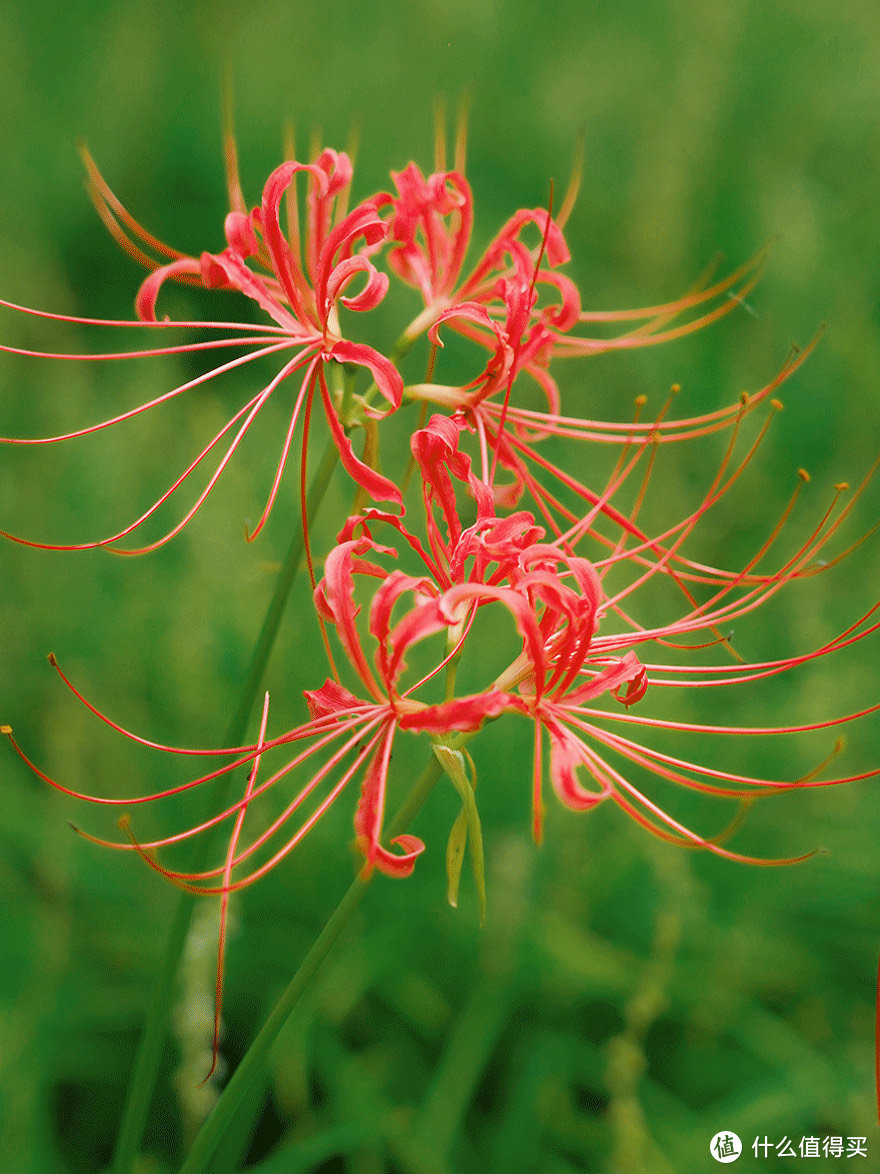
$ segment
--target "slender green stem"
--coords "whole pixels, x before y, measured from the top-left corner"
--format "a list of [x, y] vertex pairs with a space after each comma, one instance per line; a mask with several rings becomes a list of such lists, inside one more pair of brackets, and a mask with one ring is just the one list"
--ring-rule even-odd
[[[129, 1174], [134, 1169], [162, 1054], [175, 982], [196, 899], [186, 892], [180, 897], [169, 934], [161, 968], [132, 1070], [112, 1167], [112, 1174]], [[265, 669], [273, 647], [284, 611], [304, 554], [304, 537], [301, 525], [297, 526], [254, 649], [238, 707], [230, 720], [225, 739], [225, 745], [236, 746], [242, 743]], [[313, 519], [327, 490], [339, 453], [331, 438], [311, 482], [306, 501], [306, 516]], [[200, 855], [207, 861], [214, 839], [209, 835], [204, 840]]]
[[[361, 901], [367, 889], [367, 883], [357, 878], [347, 890], [238, 1066], [196, 1139], [181, 1170], [181, 1174], [203, 1174], [208, 1171], [226, 1130], [233, 1120], [239, 1105], [250, 1087], [263, 1070], [263, 1066], [279, 1033]], [[442, 773], [442, 768], [433, 754], [406, 802], [389, 825], [388, 835], [392, 839], [404, 832], [424, 803]]]
[[[274, 594], [266, 614], [261, 632], [253, 653], [248, 675], [242, 692], [240, 705], [230, 722], [226, 743], [231, 746], [241, 744], [267, 663], [273, 647], [290, 592], [299, 570], [304, 552], [304, 542], [301, 526], [298, 526], [277, 580]], [[306, 497], [306, 515], [310, 520], [314, 518], [327, 489], [338, 460], [338, 451], [331, 437], [327, 445]]]

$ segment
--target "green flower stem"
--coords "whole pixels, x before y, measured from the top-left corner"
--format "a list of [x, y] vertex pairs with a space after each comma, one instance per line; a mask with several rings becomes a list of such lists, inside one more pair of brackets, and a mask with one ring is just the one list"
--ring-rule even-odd
[[[302, 528], [298, 525], [277, 580], [274, 594], [266, 614], [261, 632], [253, 653], [248, 675], [241, 697], [240, 704], [230, 723], [227, 738], [227, 745], [239, 745], [243, 739], [254, 703], [257, 696], [265, 669], [273, 647], [290, 592], [299, 570], [304, 552]], [[313, 520], [323, 499], [338, 461], [338, 451], [331, 437], [328, 441], [318, 469], [313, 477], [306, 499], [306, 517]]]
[[[169, 934], [164, 957], [136, 1056], [114, 1154], [112, 1174], [130, 1174], [135, 1167], [162, 1053], [176, 977], [190, 924], [196, 898], [184, 892], [180, 897]], [[276, 583], [275, 590], [254, 649], [239, 704], [230, 721], [225, 738], [225, 745], [236, 746], [242, 742], [289, 596], [304, 555], [303, 528], [298, 524]], [[306, 501], [306, 516], [314, 518], [325, 494], [338, 459], [338, 452], [331, 438], [311, 482]], [[216, 837], [210, 834], [203, 841], [197, 871], [204, 867]], [[215, 801], [223, 805], [227, 788]]]
[[[203, 1174], [211, 1169], [211, 1164], [224, 1135], [248, 1090], [261, 1074], [275, 1040], [365, 894], [368, 884], [358, 877], [347, 890], [238, 1066], [196, 1139], [179, 1174]], [[388, 835], [392, 840], [407, 829], [442, 774], [442, 769], [437, 759], [432, 755], [406, 802], [389, 825]]]

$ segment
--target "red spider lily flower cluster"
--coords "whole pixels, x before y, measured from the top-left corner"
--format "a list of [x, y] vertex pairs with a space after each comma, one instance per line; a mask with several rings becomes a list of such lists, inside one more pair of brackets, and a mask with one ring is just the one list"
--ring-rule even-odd
[[[100, 539], [74, 543], [47, 543], [1, 531], [0, 535], [24, 544], [65, 551], [105, 546], [119, 553], [144, 553], [166, 543], [191, 520], [208, 497], [263, 408], [284, 381], [295, 376], [300, 383], [263, 513], [248, 538], [261, 532], [276, 501], [300, 418], [303, 468], [313, 401], [317, 389], [342, 464], [370, 498], [401, 504], [398, 485], [355, 454], [348, 432], [399, 408], [404, 397], [466, 411], [480, 433], [485, 478], [487, 444], [516, 472], [518, 485], [531, 483], [520, 467], [531, 454], [526, 441], [544, 426], [569, 431], [579, 425], [619, 439], [619, 426], [569, 420], [558, 415], [559, 393], [546, 368], [554, 353], [586, 355], [613, 348], [651, 345], [693, 330], [731, 311], [755, 282], [763, 259], [759, 256], [723, 280], [666, 305], [615, 315], [581, 313], [577, 288], [556, 269], [570, 259], [561, 228], [545, 209], [522, 210], [508, 220], [465, 280], [459, 281], [473, 219], [471, 190], [458, 171], [441, 171], [425, 180], [414, 164], [395, 177], [400, 195], [378, 194], [346, 212], [353, 166], [347, 153], [324, 149], [313, 163], [284, 162], [266, 181], [261, 204], [247, 212], [240, 190], [234, 153], [230, 145], [229, 187], [231, 210], [224, 221], [226, 248], [190, 257], [159, 242], [124, 209], [86, 155], [93, 197], [104, 221], [129, 252], [152, 270], [135, 297], [137, 322], [89, 319], [34, 310], [0, 299], [0, 304], [27, 314], [79, 324], [173, 332], [186, 328], [221, 333], [199, 341], [98, 353], [43, 353], [43, 357], [71, 361], [113, 360], [230, 349], [246, 351], [139, 406], [66, 434], [34, 438], [0, 436], [0, 445], [38, 446], [68, 441], [115, 426], [266, 357], [277, 354], [283, 365], [267, 385], [245, 402], [144, 512], [123, 528]], [[427, 308], [403, 330], [398, 352], [429, 331], [433, 345], [442, 345], [437, 330], [443, 323], [491, 351], [486, 369], [464, 388], [422, 382], [407, 388], [392, 358], [348, 336], [341, 326], [342, 311], [366, 312], [379, 306], [388, 291], [390, 277], [373, 262], [384, 244], [390, 271], [423, 290]], [[270, 321], [258, 326], [246, 322], [157, 320], [155, 302], [168, 279], [241, 294], [253, 301]], [[134, 549], [117, 546], [157, 513], [214, 454], [216, 465], [184, 516], [160, 538]], [[520, 371], [538, 381], [551, 409], [537, 421], [489, 398], [512, 385]], [[580, 338], [570, 333], [580, 322], [640, 318], [645, 324], [613, 339]], [[367, 369], [372, 382], [362, 395], [348, 394], [327, 379], [328, 367], [338, 374], [343, 365]], [[733, 407], [698, 421], [682, 421], [671, 434], [688, 436], [729, 423]], [[308, 183], [306, 224], [300, 228], [294, 184], [302, 174]], [[707, 305], [712, 309], [674, 328], [662, 329], [668, 319]], [[537, 291], [548, 286], [560, 295], [560, 304], [537, 306]], [[530, 224], [541, 233], [538, 245], [526, 246], [521, 237]], [[287, 194], [287, 232], [281, 227], [282, 201]], [[386, 400], [384, 412], [371, 404], [376, 392]], [[513, 433], [504, 434], [508, 409]], [[38, 354], [4, 345], [6, 352]]]
[[[838, 785], [880, 773], [768, 779], [662, 752], [650, 745], [651, 731], [757, 736], [835, 729], [880, 709], [880, 702], [818, 722], [784, 727], [704, 725], [649, 716], [650, 698], [664, 692], [746, 685], [824, 658], [877, 632], [879, 601], [832, 640], [798, 655], [756, 663], [664, 663], [665, 650], [729, 648], [721, 629], [754, 612], [792, 581], [823, 570], [819, 555], [842, 528], [872, 474], [846, 500], [843, 486], [815, 528], [772, 570], [762, 569], [794, 508], [800, 485], [774, 527], [742, 569], [714, 568], [684, 552], [703, 519], [743, 478], [778, 403], [772, 396], [810, 352], [798, 352], [764, 388], [700, 417], [605, 422], [563, 413], [559, 388], [549, 369], [553, 359], [656, 344], [688, 333], [731, 311], [760, 276], [761, 254], [715, 284], [702, 281], [677, 301], [623, 313], [584, 312], [575, 282], [558, 270], [570, 259], [563, 231], [574, 184], [557, 218], [547, 209], [523, 209], [511, 216], [465, 276], [474, 205], [461, 160], [426, 177], [414, 163], [392, 176], [396, 191], [379, 193], [348, 210], [353, 167], [347, 154], [324, 149], [312, 163], [285, 162], [269, 176], [259, 206], [246, 209], [230, 144], [225, 248], [191, 257], [162, 245], [127, 213], [88, 159], [92, 196], [115, 237], [151, 270], [136, 296], [137, 323], [101, 322], [167, 334], [185, 327], [220, 333], [202, 340], [102, 354], [47, 354], [44, 358], [91, 360], [232, 349], [244, 352], [140, 406], [59, 437], [0, 440], [21, 446], [56, 443], [114, 426], [265, 356], [278, 356], [281, 368], [202, 448], [159, 498], [121, 530], [95, 541], [51, 545], [15, 536], [14, 541], [66, 551], [101, 546], [136, 554], [162, 545], [195, 516], [273, 393], [289, 377], [299, 382], [265, 507], [250, 540], [270, 519], [299, 424], [301, 486], [316, 393], [341, 462], [368, 505], [344, 519], [314, 590], [317, 623], [332, 630], [343, 656], [324, 683], [304, 682], [308, 719], [282, 735], [267, 737], [268, 705], [254, 744], [208, 750], [160, 747], [170, 753], [224, 758], [223, 763], [181, 786], [120, 800], [81, 794], [46, 776], [2, 726], [23, 761], [54, 787], [83, 800], [127, 806], [160, 800], [249, 766], [244, 794], [205, 821], [147, 843], [128, 834], [110, 846], [136, 851], [167, 878], [191, 892], [221, 896], [220, 997], [227, 904], [230, 894], [257, 881], [289, 854], [344, 791], [355, 789], [354, 830], [364, 872], [408, 876], [426, 844], [408, 833], [387, 842], [385, 826], [393, 746], [402, 733], [424, 738], [448, 753], [459, 753], [488, 721], [526, 719], [534, 731], [531, 785], [534, 837], [542, 839], [545, 779], [565, 807], [583, 812], [609, 801], [665, 840], [751, 863], [789, 863], [803, 856], [760, 861], [678, 821], [632, 779], [632, 770], [705, 794], [750, 800], [793, 788]], [[722, 433], [729, 437], [715, 473], [690, 512], [659, 529], [639, 521], [655, 455], [663, 446]], [[269, 320], [264, 324], [159, 320], [156, 300], [169, 279], [250, 298]], [[350, 336], [348, 316], [373, 311], [385, 298], [393, 278], [418, 290], [424, 304], [389, 354]], [[616, 445], [619, 459], [605, 484], [588, 484], [541, 452], [547, 436], [573, 444]], [[385, 454], [395, 468], [380, 471], [369, 442], [357, 456], [350, 433], [375, 431], [386, 417], [418, 406], [422, 413], [406, 452]], [[165, 534], [133, 550], [117, 545], [143, 525], [209, 460], [217, 460], [195, 501]], [[222, 826], [231, 827], [222, 862], [198, 872], [172, 868], [158, 854]], [[509, 642], [506, 668], [461, 689], [459, 668], [478, 643], [484, 619]], [[486, 365], [462, 386], [438, 382], [443, 333], [473, 341], [487, 351]], [[294, 793], [278, 816], [247, 839], [246, 816], [264, 793], [292, 783]], [[422, 334], [430, 352], [424, 379], [406, 384], [399, 360]], [[771, 408], [755, 439], [741, 453], [744, 422], [762, 404]], [[640, 324], [605, 339], [579, 334], [581, 327], [612, 321]], [[543, 412], [520, 406], [520, 388], [535, 383], [546, 403]], [[402, 486], [416, 483], [424, 517], [406, 513]], [[80, 700], [121, 734], [145, 743], [87, 701], [62, 674]], [[431, 667], [414, 675], [407, 666], [417, 644]], [[622, 493], [635, 477], [642, 478], [633, 503], [622, 505]], [[307, 181], [301, 225], [295, 186], [298, 176]], [[262, 761], [272, 757], [284, 760], [261, 780]]]

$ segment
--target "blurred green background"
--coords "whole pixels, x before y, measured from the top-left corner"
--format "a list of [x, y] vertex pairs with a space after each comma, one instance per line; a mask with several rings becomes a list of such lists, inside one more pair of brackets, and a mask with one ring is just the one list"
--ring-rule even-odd
[[[584, 185], [566, 234], [586, 308], [640, 306], [679, 295], [719, 250], [733, 266], [776, 237], [770, 267], [749, 306], [711, 330], [668, 346], [565, 369], [568, 408], [624, 420], [643, 391], [657, 410], [670, 383], [682, 383], [679, 414], [711, 409], [763, 384], [825, 322], [822, 344], [781, 394], [786, 405], [741, 492], [702, 529], [697, 557], [740, 566], [769, 531], [802, 465], [814, 476], [794, 529], [805, 535], [842, 479], [857, 483], [877, 453], [880, 15], [860, 0], [755, 3], [391, 0], [374, 3], [13, 3], [0, 6], [1, 296], [63, 313], [128, 317], [141, 273], [109, 240], [84, 191], [76, 143], [84, 139], [116, 193], [155, 234], [188, 251], [221, 248], [225, 200], [220, 139], [220, 77], [232, 66], [244, 187], [251, 202], [280, 158], [284, 124], [339, 148], [360, 127], [355, 195], [370, 195], [411, 159], [431, 169], [433, 101], [472, 92], [468, 176], [475, 192], [477, 244], [514, 210], [546, 201], [549, 178], [564, 186], [577, 133], [585, 135]], [[813, 791], [756, 807], [734, 847], [784, 857], [821, 845], [830, 851], [794, 869], [753, 869], [655, 843], [614, 808], [579, 818], [551, 804], [543, 848], [529, 839], [528, 729], [511, 722], [479, 742], [480, 791], [488, 858], [489, 917], [483, 930], [467, 880], [458, 911], [446, 906], [443, 846], [458, 803], [439, 789], [415, 827], [430, 847], [407, 882], [377, 877], [357, 919], [276, 1050], [256, 1128], [234, 1139], [215, 1169], [366, 1174], [709, 1170], [711, 1135], [734, 1129], [748, 1148], [737, 1169], [797, 1169], [804, 1160], [750, 1154], [753, 1137], [867, 1136], [868, 1159], [821, 1159], [822, 1169], [880, 1169], [873, 1087], [874, 976], [880, 937], [877, 786]], [[271, 474], [277, 410], [261, 443], [247, 445], [208, 509], [167, 549], [143, 560], [0, 548], [0, 714], [39, 763], [70, 786], [102, 794], [138, 794], [186, 773], [112, 735], [68, 694], [44, 661], [50, 650], [93, 701], [148, 738], [215, 745], [226, 724], [290, 528], [289, 500], [253, 548], [242, 542], [242, 523], [258, 515]], [[100, 1171], [110, 1159], [126, 1080], [177, 896], [134, 858], [102, 852], [70, 833], [69, 818], [98, 831], [114, 826], [32, 778], [11, 751], [0, 755], [0, 1167], [23, 1174]], [[220, 425], [238, 399], [232, 382], [165, 413], [63, 448], [0, 451], [0, 527], [48, 540], [88, 539], [135, 515], [192, 451], [186, 437]], [[353, 874], [349, 796], [285, 866], [236, 902], [228, 965], [223, 1055], [234, 1064]], [[79, 366], [4, 356], [0, 365], [0, 433], [32, 436], [74, 427], [167, 390], [197, 369], [179, 359]], [[176, 1170], [198, 1119], [205, 1017], [210, 1014], [213, 905], [202, 904], [205, 939], [189, 960], [145, 1145], [144, 1172]], [[802, 584], [737, 632], [737, 645], [751, 658], [815, 646], [865, 610], [877, 595], [877, 539], [825, 576]], [[689, 717], [768, 724], [816, 721], [877, 699], [876, 640], [746, 695], [690, 704]], [[267, 677], [273, 700], [270, 734], [303, 720], [301, 665], [319, 660], [305, 588], [298, 591]], [[829, 752], [833, 736], [705, 747], [718, 766], [796, 778]], [[14, 345], [78, 351], [109, 345], [110, 334], [1, 313], [0, 339]], [[722, 448], [668, 460], [653, 489], [672, 517], [697, 499]], [[880, 762], [877, 722], [853, 726], [835, 771], [854, 774]], [[861, 500], [838, 551], [877, 519], [876, 487]], [[730, 816], [675, 802], [708, 833]], [[141, 834], [163, 827], [163, 812], [140, 811]], [[347, 508], [339, 481], [324, 517]]]

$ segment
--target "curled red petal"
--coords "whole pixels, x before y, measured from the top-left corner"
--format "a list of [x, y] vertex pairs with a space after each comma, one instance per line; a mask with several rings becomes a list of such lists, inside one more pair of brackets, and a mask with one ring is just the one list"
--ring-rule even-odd
[[587, 683], [567, 692], [565, 700], [566, 704], [576, 705], [597, 697], [606, 692], [612, 693], [627, 708], [643, 697], [647, 687], [647, 673], [634, 652], [628, 651], [623, 658], [604, 668]]
[[362, 239], [367, 252], [373, 251], [387, 236], [387, 226], [381, 219], [374, 203], [367, 201], [356, 208], [346, 216], [332, 229], [321, 247], [317, 260], [315, 288], [319, 305], [324, 300], [331, 274], [339, 261], [351, 258], [356, 240]]
[[155, 306], [159, 290], [166, 280], [182, 275], [201, 277], [201, 269], [199, 261], [190, 257], [181, 257], [154, 270], [143, 282], [136, 296], [135, 307], [137, 317], [144, 322], [156, 322]]
[[[462, 532], [454, 488], [449, 472], [453, 472], [461, 481], [475, 481], [470, 471], [470, 457], [458, 451], [459, 432], [464, 425], [460, 418], [450, 418], [434, 415], [426, 427], [416, 431], [411, 440], [411, 450], [420, 467], [426, 504], [426, 511], [432, 546], [436, 547], [440, 540], [438, 528], [429, 504], [433, 502], [438, 503], [446, 524], [447, 542], [447, 558], [458, 543]], [[491, 491], [484, 485], [480, 502], [483, 513], [491, 498]]]
[[523, 650], [533, 668], [538, 699], [543, 688], [544, 680], [548, 667], [548, 659], [545, 649], [545, 642], [535, 614], [533, 605], [525, 592], [493, 585], [468, 582], [454, 585], [440, 597], [440, 606], [451, 622], [455, 623], [459, 620], [458, 609], [460, 603], [474, 599], [479, 605], [494, 601], [502, 603], [510, 612], [523, 639]]
[[330, 350], [330, 357], [342, 362], [349, 362], [369, 369], [381, 394], [395, 409], [401, 406], [403, 394], [403, 379], [394, 364], [379, 352], [365, 344], [356, 343], [343, 339], [336, 342]]
[[359, 610], [354, 601], [353, 559], [359, 543], [348, 542], [337, 545], [329, 554], [325, 563], [325, 574], [319, 589], [321, 597], [316, 601], [329, 619], [335, 624], [339, 638], [353, 666], [374, 698], [381, 699], [381, 694], [366, 661], [361, 644], [356, 622]]
[[219, 254], [202, 254], [201, 266], [203, 282], [209, 286], [225, 285], [237, 290], [254, 301], [278, 324], [295, 335], [301, 335], [304, 339], [317, 336], [314, 331], [304, 330], [302, 325], [270, 291], [263, 280], [248, 267], [241, 256], [230, 248]]
[[382, 301], [389, 287], [389, 279], [387, 275], [378, 271], [365, 256], [359, 254], [343, 260], [333, 269], [327, 281], [325, 313], [329, 312], [329, 308], [340, 296], [341, 292], [358, 273], [364, 273], [368, 276], [364, 288], [356, 295], [342, 297], [343, 305], [354, 311], [365, 311], [373, 309]]
[[351, 477], [375, 499], [395, 502], [402, 507], [403, 503], [399, 487], [393, 482], [359, 459], [355, 454], [350, 440], [342, 426], [333, 404], [322, 372], [319, 383], [326, 416], [342, 464]]
[[297, 317], [304, 319], [311, 294], [299, 263], [281, 229], [279, 217], [279, 208], [282, 197], [297, 172], [307, 172], [312, 178], [320, 193], [326, 194], [328, 183], [327, 173], [318, 166], [289, 161], [276, 168], [269, 177], [264, 187], [260, 217], [264, 240], [268, 249], [276, 275], [280, 281]]
[[364, 869], [365, 876], [374, 868], [388, 876], [400, 878], [411, 876], [417, 857], [425, 850], [425, 844], [416, 836], [405, 834], [395, 838], [390, 842], [403, 848], [403, 854], [393, 853], [378, 843], [371, 844], [359, 838], [358, 845], [364, 853], [366, 858]]
[[641, 699], [647, 691], [647, 670], [640, 665], [638, 673], [614, 689], [613, 694], [616, 700], [627, 708]]
[[460, 319], [473, 322], [494, 332], [498, 340], [498, 345], [503, 346], [505, 339], [503, 332], [498, 324], [491, 316], [484, 306], [474, 301], [464, 301], [455, 304], [441, 313], [434, 322], [429, 332], [429, 340], [440, 347], [445, 346], [439, 336], [439, 327], [444, 321]]
[[523, 700], [516, 695], [499, 690], [493, 686], [484, 692], [429, 706], [401, 715], [399, 725], [404, 729], [438, 735], [454, 732], [471, 732], [480, 728], [485, 721], [510, 711], [524, 712]]
[[403, 848], [403, 854], [392, 853], [380, 843], [387, 786], [387, 778], [396, 723], [392, 723], [386, 732], [380, 746], [373, 755], [366, 772], [354, 821], [358, 847], [364, 853], [365, 861], [361, 876], [368, 877], [374, 868], [391, 876], [403, 877], [411, 874], [417, 857], [424, 849], [424, 842], [411, 835], [400, 835], [392, 842]]
[[224, 224], [225, 235], [230, 248], [244, 258], [256, 255], [259, 250], [259, 242], [254, 231], [254, 217], [252, 213], [245, 213], [237, 211], [231, 211], [226, 217]]
[[509, 249], [516, 239], [524, 226], [529, 223], [534, 223], [542, 234], [546, 235], [545, 257], [549, 267], [555, 267], [566, 263], [571, 259], [569, 250], [562, 231], [545, 208], [521, 209], [511, 217], [499, 232], [497, 240], [500, 245]]
[[368, 534], [372, 549], [395, 559], [399, 553], [392, 547], [381, 545], [374, 540], [367, 527], [369, 521], [381, 521], [395, 528], [429, 570], [436, 581], [442, 575], [442, 571], [438, 568], [426, 551], [418, 537], [410, 533], [400, 516], [375, 508], [367, 508], [362, 514], [350, 516], [337, 537], [337, 543], [351, 539], [359, 528]]
[[369, 200], [360, 205], [345, 217], [329, 236], [327, 244], [343, 258], [352, 255], [355, 240], [362, 240], [366, 251], [371, 252], [388, 237], [388, 227], [378, 214], [378, 210], [373, 202]]
[[396, 198], [385, 192], [376, 198], [377, 207], [393, 206], [387, 222], [394, 243], [388, 255], [389, 266], [406, 282], [420, 289], [427, 303], [451, 293], [459, 276], [469, 241], [473, 215], [471, 193], [466, 181], [458, 172], [437, 172], [426, 179], [418, 167], [411, 162], [402, 172], [391, 172], [399, 194]]
[[[375, 593], [370, 614], [370, 630], [379, 645], [377, 660], [385, 687], [390, 692], [405, 666], [403, 658], [407, 648], [412, 644], [447, 626], [447, 621], [441, 616], [435, 598], [426, 603], [422, 602], [434, 584], [427, 578], [414, 578], [399, 571], [394, 571], [384, 579]], [[392, 631], [390, 626], [392, 610], [400, 597], [407, 592], [414, 592], [418, 605], [408, 611]]]
[[493, 515], [492, 488], [473, 474], [470, 457], [458, 449], [460, 432], [466, 426], [463, 417], [458, 415], [451, 418], [434, 415], [426, 426], [413, 435], [411, 449], [421, 468], [426, 487], [433, 494], [439, 496], [451, 538], [454, 532], [460, 533], [460, 524], [457, 518], [454, 492], [451, 484], [450, 473], [465, 484], [476, 502], [480, 518]]
[[345, 151], [339, 152], [329, 147], [323, 149], [315, 162], [315, 167], [322, 170], [326, 178], [326, 189], [319, 189], [318, 194], [328, 199], [334, 198], [350, 185], [353, 175], [353, 166], [349, 156]]
[[[390, 634], [389, 641], [391, 655], [386, 668], [388, 682], [396, 682], [406, 666], [404, 658], [407, 651], [413, 644], [437, 632], [449, 627], [448, 619], [441, 610], [437, 599], [431, 599], [408, 611], [395, 626]], [[430, 580], [425, 579], [424, 583], [429, 584]]]
[[355, 695], [333, 679], [328, 678], [318, 690], [304, 690], [304, 695], [312, 720], [333, 715], [339, 715], [347, 713], [363, 704]]
[[332, 221], [333, 205], [336, 198], [341, 195], [351, 183], [353, 172], [351, 160], [345, 152], [337, 152], [331, 148], [325, 148], [315, 161], [314, 165], [322, 173], [324, 180], [323, 185], [312, 185], [308, 195], [308, 230], [306, 234], [305, 247], [309, 270], [314, 280], [318, 267], [318, 257], [329, 232]]
[[558, 306], [549, 306], [543, 309], [542, 314], [559, 331], [568, 331], [578, 323], [581, 310], [580, 295], [576, 284], [565, 275], [541, 270], [537, 278], [537, 284], [548, 284], [553, 286], [559, 291], [561, 302]]
[[550, 770], [551, 782], [560, 800], [569, 808], [582, 811], [592, 809], [609, 796], [613, 792], [609, 779], [598, 780], [599, 790], [591, 791], [584, 788], [577, 779], [577, 768], [587, 765], [582, 745], [579, 740], [555, 720], [545, 719], [543, 723], [550, 737]]

